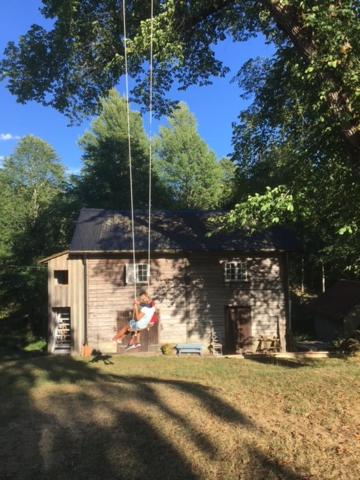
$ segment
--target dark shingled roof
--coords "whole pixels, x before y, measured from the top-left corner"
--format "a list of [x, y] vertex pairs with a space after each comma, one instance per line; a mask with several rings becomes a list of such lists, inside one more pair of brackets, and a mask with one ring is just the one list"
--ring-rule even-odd
[[[151, 249], [155, 252], [171, 251], [198, 252], [241, 251], [245, 252], [266, 251], [294, 251], [299, 249], [294, 236], [291, 232], [280, 228], [274, 228], [261, 234], [248, 236], [240, 232], [235, 232], [230, 234], [220, 233], [210, 237], [207, 236], [208, 228], [206, 220], [217, 212], [205, 212], [192, 210], [175, 212], [165, 211], [153, 211], [152, 216]], [[89, 209], [83, 208], [80, 213], [70, 247], [70, 252], [113, 251], [132, 251], [130, 211], [111, 211], [100, 209]], [[135, 234], [137, 251], [146, 251], [148, 243], [148, 224], [147, 213], [135, 211]]]
[[339, 280], [324, 293], [315, 300], [309, 304], [309, 308], [313, 311], [334, 320], [340, 320], [350, 312], [356, 305], [360, 305], [360, 281], [356, 280]]

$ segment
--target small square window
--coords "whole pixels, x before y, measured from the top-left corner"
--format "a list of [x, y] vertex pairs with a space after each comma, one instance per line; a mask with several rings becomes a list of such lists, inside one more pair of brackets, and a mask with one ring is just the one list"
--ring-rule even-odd
[[248, 280], [247, 267], [246, 261], [230, 261], [226, 262], [225, 261], [224, 270], [225, 282], [233, 282], [246, 281]]
[[[141, 283], [145, 284], [148, 283], [148, 279], [150, 275], [149, 266], [148, 264], [136, 264], [135, 269], [136, 279], [136, 283]], [[134, 264], [127, 264], [126, 267], [126, 284], [134, 284]]]
[[55, 269], [54, 274], [55, 283], [59, 285], [67, 285], [68, 283], [68, 271], [66, 270], [56, 270]]

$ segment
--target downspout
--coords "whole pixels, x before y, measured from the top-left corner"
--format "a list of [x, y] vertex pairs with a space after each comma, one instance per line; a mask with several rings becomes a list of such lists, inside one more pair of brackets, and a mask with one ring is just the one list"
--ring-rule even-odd
[[284, 335], [284, 344], [281, 351], [293, 351], [294, 345], [293, 346], [292, 329], [292, 308], [290, 292], [289, 269], [289, 254], [287, 251], [285, 254], [285, 276], [284, 280], [285, 294], [286, 323]]
[[290, 333], [292, 330], [292, 310], [290, 293], [289, 278], [289, 256], [287, 251], [286, 256], [286, 292], [287, 296], [288, 312], [288, 332]]
[[87, 312], [88, 314], [88, 285], [87, 264], [87, 258], [85, 253], [83, 258], [84, 272], [84, 333], [84, 340], [83, 344], [86, 345], [88, 344], [88, 330], [87, 325], [88, 317]]

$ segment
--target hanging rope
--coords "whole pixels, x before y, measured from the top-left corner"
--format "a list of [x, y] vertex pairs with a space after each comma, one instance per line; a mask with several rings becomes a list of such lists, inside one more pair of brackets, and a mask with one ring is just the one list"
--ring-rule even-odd
[[153, 0], [149, 0], [151, 1], [151, 9], [150, 16], [151, 20], [150, 27], [150, 51], [149, 74], [149, 135], [150, 139], [149, 144], [149, 186], [148, 209], [148, 272], [147, 282], [149, 287], [151, 276], [151, 220], [152, 198], [152, 112], [153, 79], [153, 12]]
[[[126, 102], [127, 108], [127, 123], [128, 143], [129, 165], [130, 196], [131, 214], [132, 253], [133, 263], [134, 291], [134, 296], [136, 299], [137, 293], [136, 256], [135, 243], [134, 212], [133, 187], [132, 162], [131, 139], [130, 114], [129, 97], [128, 74], [127, 43], [126, 16], [126, 0], [123, 0], [122, 4], [123, 14], [124, 53]], [[150, 285], [151, 271], [151, 223], [152, 201], [152, 136], [153, 98], [153, 19], [154, 13], [153, 0], [150, 0], [150, 16], [151, 20], [150, 27], [150, 49], [149, 72], [149, 153], [149, 174], [148, 217], [148, 256], [147, 261], [148, 265], [147, 278], [147, 284]]]
[[127, 122], [128, 144], [129, 168], [130, 194], [131, 218], [132, 249], [133, 268], [134, 286], [134, 298], [136, 298], [137, 294], [136, 262], [135, 241], [134, 216], [133, 186], [132, 165], [131, 137], [130, 118], [129, 96], [128, 77], [127, 45], [126, 17], [126, 0], [123, 0], [122, 4], [123, 14], [123, 24], [124, 46], [125, 77], [126, 102], [127, 108]]

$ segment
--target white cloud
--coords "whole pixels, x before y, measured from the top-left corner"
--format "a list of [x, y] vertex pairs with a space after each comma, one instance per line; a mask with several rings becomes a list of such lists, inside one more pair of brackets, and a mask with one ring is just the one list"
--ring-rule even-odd
[[12, 133], [0, 133], [0, 141], [4, 141], [17, 140], [21, 138], [20, 136], [11, 134]]

